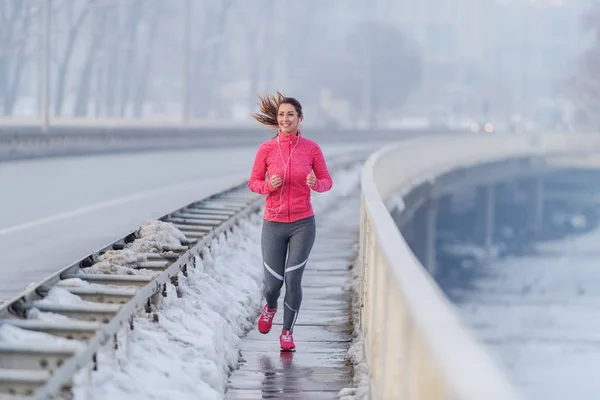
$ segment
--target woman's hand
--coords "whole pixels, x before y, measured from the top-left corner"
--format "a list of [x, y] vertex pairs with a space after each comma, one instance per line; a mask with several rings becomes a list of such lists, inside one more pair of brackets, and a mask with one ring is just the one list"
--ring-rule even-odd
[[316, 177], [313, 170], [311, 173], [307, 175], [306, 181], [307, 185], [311, 188], [315, 185], [316, 181]]
[[274, 190], [278, 188], [282, 185], [282, 181], [281, 177], [277, 174], [274, 174], [269, 180], [270, 184]]

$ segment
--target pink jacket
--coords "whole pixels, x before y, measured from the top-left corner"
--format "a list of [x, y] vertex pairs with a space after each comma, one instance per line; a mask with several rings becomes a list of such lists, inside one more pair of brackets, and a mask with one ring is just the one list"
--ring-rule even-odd
[[[249, 189], [254, 192], [267, 195], [265, 202], [264, 220], [289, 223], [314, 215], [310, 199], [311, 189], [306, 182], [307, 177], [313, 170], [316, 177], [316, 182], [312, 189], [317, 192], [325, 192], [331, 189], [332, 181], [321, 148], [314, 142], [305, 138], [298, 131], [298, 136], [290, 136], [279, 133], [277, 137], [263, 143], [258, 149], [252, 169], [248, 185]], [[267, 172], [269, 177], [278, 174], [282, 179], [282, 185], [274, 190], [265, 175]]]

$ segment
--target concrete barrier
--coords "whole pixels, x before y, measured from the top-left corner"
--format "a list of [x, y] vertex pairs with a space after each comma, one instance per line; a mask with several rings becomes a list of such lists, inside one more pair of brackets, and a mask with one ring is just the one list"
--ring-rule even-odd
[[408, 194], [427, 179], [435, 188], [435, 179], [456, 169], [475, 168], [479, 165], [515, 158], [531, 157], [537, 159], [572, 154], [596, 152], [600, 149], [600, 135], [549, 134], [530, 136], [494, 136], [472, 135], [415, 139], [387, 146], [370, 156], [364, 167], [362, 177], [361, 229], [359, 259], [361, 281], [359, 297], [361, 327], [364, 335], [364, 355], [370, 371], [370, 399], [432, 400], [445, 399], [468, 400], [509, 400], [522, 398], [503, 370], [476, 339], [460, 318], [452, 305], [411, 251], [394, 222], [386, 205], [392, 203], [392, 196], [398, 193]]
[[[56, 120], [46, 133], [39, 126], [25, 121], [0, 120], [0, 161], [48, 157], [61, 157], [94, 154], [224, 147], [229, 146], [256, 146], [271, 137], [270, 129], [258, 125], [213, 123], [195, 123], [185, 126], [170, 121], [124, 120]], [[459, 135], [465, 132], [457, 130], [407, 129], [380, 129], [376, 130], [306, 127], [303, 131], [306, 137], [313, 139], [322, 144], [331, 143], [390, 141], [419, 136], [432, 135]]]

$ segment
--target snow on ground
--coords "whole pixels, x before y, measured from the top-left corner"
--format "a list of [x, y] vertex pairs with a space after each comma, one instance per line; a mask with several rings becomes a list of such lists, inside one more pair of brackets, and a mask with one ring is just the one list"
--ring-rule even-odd
[[[260, 241], [262, 218], [260, 213], [240, 221], [233, 234], [223, 235], [213, 241], [209, 250], [205, 250], [202, 259], [197, 258], [197, 268], [188, 270], [188, 278], [180, 276], [179, 288], [168, 285], [168, 294], [158, 309], [158, 322], [154, 322], [150, 316], [140, 313], [134, 320], [135, 330], [122, 329], [118, 338], [119, 348], [116, 352], [112, 346], [106, 346], [99, 355], [98, 371], [84, 370], [75, 379], [75, 399], [163, 399], [167, 398], [188, 399], [223, 399], [230, 371], [237, 366], [241, 337], [252, 327], [260, 311], [261, 300], [262, 268]], [[313, 193], [313, 204], [316, 214], [352, 193], [358, 183], [360, 166], [334, 174], [333, 190], [323, 194]]]
[[15, 345], [26, 343], [34, 343], [37, 345], [43, 345], [47, 344], [56, 347], [61, 347], [69, 349], [80, 349], [84, 347], [81, 343], [46, 333], [22, 329], [6, 324], [2, 324], [0, 327], [0, 343]]
[[187, 240], [186, 236], [171, 224], [160, 221], [153, 221], [143, 224], [137, 231], [137, 239], [132, 243], [127, 245], [128, 248], [137, 253], [157, 253], [174, 246], [181, 246], [182, 242], [188, 241]]
[[[172, 224], [160, 221], [150, 221], [143, 224], [136, 232], [136, 239], [130, 243], [122, 250], [111, 250], [97, 257], [95, 264], [87, 268], [82, 268], [83, 272], [101, 274], [150, 275], [159, 275], [158, 271], [135, 269], [136, 264], [147, 259], [146, 253], [156, 253], [174, 246], [181, 246], [181, 242], [188, 239], [176, 228]], [[81, 286], [85, 285], [94, 286], [80, 279], [69, 279], [52, 288], [43, 299], [37, 301], [32, 305], [71, 305], [84, 304], [90, 307], [103, 308], [103, 304], [84, 300], [65, 289], [64, 286]], [[28, 314], [28, 319], [44, 321], [64, 321], [73, 319], [63, 315], [50, 312], [45, 312], [33, 307]], [[50, 339], [40, 336], [37, 343], [44, 343]]]
[[528, 398], [549, 400], [568, 399], [586, 400], [597, 399], [600, 392], [600, 382], [597, 378], [597, 371], [600, 366], [600, 320], [597, 313], [600, 308], [600, 270], [599, 266], [600, 246], [600, 230], [580, 236], [538, 245], [538, 255], [496, 261], [480, 267], [481, 271], [474, 279], [473, 288], [452, 290], [452, 298], [456, 297], [459, 310], [481, 339], [488, 345], [492, 352], [508, 369], [516, 383]]
[[[188, 239], [176, 228], [172, 224], [160, 221], [150, 221], [143, 224], [136, 232], [136, 239], [130, 243], [122, 250], [112, 250], [98, 256], [95, 264], [90, 267], [81, 269], [84, 273], [139, 275], [157, 275], [161, 272], [142, 269], [133, 269], [138, 263], [147, 259], [146, 253], [156, 253], [174, 246], [181, 246], [181, 242]], [[104, 287], [100, 285], [93, 285], [79, 279], [69, 279], [52, 288], [43, 299], [37, 301], [32, 305], [71, 305], [84, 304], [89, 307], [103, 308], [103, 304], [84, 300], [66, 290], [63, 286], [95, 286]], [[28, 314], [29, 319], [48, 321], [53, 320], [73, 320], [66, 316], [50, 312], [43, 312], [36, 308], [32, 308]]]
[[84, 273], [106, 274], [147, 275], [158, 275], [159, 272], [141, 269], [133, 269], [137, 264], [147, 260], [146, 253], [156, 253], [167, 251], [172, 247], [181, 246], [187, 239], [184, 234], [180, 231], [172, 224], [157, 220], [144, 223], [136, 232], [136, 238], [132, 243], [128, 243], [123, 250], [114, 250], [108, 251], [98, 257], [94, 265], [83, 269]]

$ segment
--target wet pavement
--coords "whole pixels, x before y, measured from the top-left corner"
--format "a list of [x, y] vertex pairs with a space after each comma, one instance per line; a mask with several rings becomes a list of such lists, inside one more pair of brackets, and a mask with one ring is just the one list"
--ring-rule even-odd
[[[355, 256], [358, 236], [358, 211], [354, 201], [349, 201], [346, 212], [339, 212], [317, 221], [317, 239], [303, 277], [303, 301], [294, 331], [295, 353], [280, 353], [279, 337], [282, 327], [284, 289], [279, 300], [279, 310], [275, 318], [272, 330], [266, 335], [260, 334], [256, 328], [249, 332], [242, 342], [240, 368], [232, 373], [226, 395], [227, 400], [249, 400], [253, 399], [312, 400], [337, 399], [340, 389], [352, 386], [352, 368], [346, 361], [347, 352], [352, 340], [350, 320], [351, 309], [350, 292], [343, 289], [351, 277], [349, 267]], [[340, 218], [343, 213], [347, 218]]]

